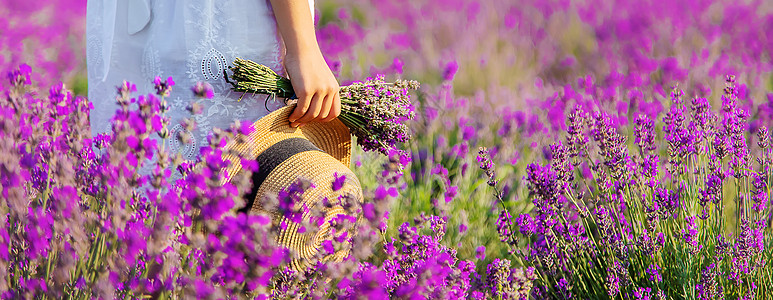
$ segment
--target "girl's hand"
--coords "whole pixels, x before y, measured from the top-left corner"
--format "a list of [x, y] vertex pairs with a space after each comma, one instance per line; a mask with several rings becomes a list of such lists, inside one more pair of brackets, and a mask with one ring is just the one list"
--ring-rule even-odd
[[324, 59], [317, 43], [311, 11], [308, 0], [270, 0], [280, 34], [284, 42], [287, 52], [285, 59], [285, 67], [289, 76], [298, 100], [298, 105], [289, 118], [292, 127], [296, 127], [312, 121], [329, 121], [336, 117], [340, 114], [341, 106], [339, 94], [339, 85]]
[[326, 122], [335, 118], [340, 114], [341, 106], [338, 82], [329, 68], [320, 51], [316, 48], [302, 53], [288, 53], [285, 58], [285, 67], [291, 81], [298, 100], [297, 107], [289, 117], [292, 128], [313, 121]]

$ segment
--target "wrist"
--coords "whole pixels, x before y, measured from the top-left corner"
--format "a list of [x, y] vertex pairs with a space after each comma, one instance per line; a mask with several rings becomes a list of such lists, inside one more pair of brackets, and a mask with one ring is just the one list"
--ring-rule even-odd
[[321, 55], [321, 50], [316, 42], [310, 43], [303, 43], [297, 42], [299, 43], [286, 43], [285, 47], [286, 49], [286, 55], [292, 57], [307, 57], [312, 56]]

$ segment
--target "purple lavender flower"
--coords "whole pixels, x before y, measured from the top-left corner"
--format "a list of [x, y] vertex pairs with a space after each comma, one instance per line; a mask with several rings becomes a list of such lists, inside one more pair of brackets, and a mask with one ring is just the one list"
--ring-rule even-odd
[[30, 85], [32, 84], [30, 76], [32, 72], [32, 68], [26, 64], [20, 64], [18, 69], [12, 70], [7, 73], [7, 76], [11, 86], [15, 86]]
[[662, 282], [664, 280], [663, 279], [660, 273], [661, 267], [657, 264], [651, 264], [647, 269], [647, 273], [650, 274], [650, 278], [653, 282], [658, 283]]
[[588, 149], [589, 139], [587, 135], [585, 135], [586, 122], [589, 117], [587, 113], [580, 107], [578, 107], [567, 116], [567, 145], [569, 157], [573, 158], [582, 157], [588, 154]]
[[334, 173], [334, 180], [332, 183], [332, 189], [333, 191], [337, 191], [341, 189], [343, 186], [346, 180], [346, 175], [344, 174], [339, 175], [338, 173]]
[[509, 242], [512, 238], [512, 232], [509, 230], [512, 226], [512, 222], [511, 217], [507, 209], [500, 210], [500, 212], [496, 222], [496, 228], [502, 242]]
[[390, 280], [384, 271], [376, 270], [363, 269], [354, 274], [356, 281], [346, 280], [339, 283], [339, 288], [348, 292], [347, 297], [349, 299], [383, 299], [388, 298], [388, 294], [384, 287]]
[[621, 267], [619, 263], [615, 260], [613, 269], [607, 268], [607, 276], [605, 284], [607, 289], [607, 292], [610, 297], [615, 297], [620, 293], [621, 281], [619, 274], [619, 270]]
[[639, 287], [641, 288], [638, 288], [634, 289], [633, 294], [634, 298], [638, 300], [648, 300], [652, 299], [651, 296], [651, 288]]
[[496, 176], [493, 161], [490, 159], [488, 149], [484, 147], [480, 147], [479, 150], [478, 155], [476, 158], [479, 163], [479, 168], [484, 171], [488, 179], [487, 184], [490, 186], [495, 187], [497, 184]]
[[214, 94], [212, 86], [208, 83], [204, 82], [196, 82], [194, 86], [191, 89], [195, 97], [210, 99], [214, 97]]
[[305, 208], [301, 197], [306, 191], [314, 187], [311, 182], [304, 180], [299, 180], [292, 184], [278, 193], [277, 198], [279, 200], [277, 208], [278, 212], [289, 220], [297, 223], [301, 222], [303, 214], [309, 208]]
[[476, 258], [480, 260], [484, 260], [486, 256], [486, 250], [485, 246], [480, 246], [476, 248]]
[[771, 147], [770, 136], [767, 126], [763, 126], [758, 129], [757, 135], [758, 139], [758, 146], [763, 149], [768, 149], [766, 148]]
[[712, 263], [701, 271], [700, 283], [696, 285], [696, 290], [698, 295], [698, 299], [702, 300], [717, 299], [722, 297], [723, 293], [723, 289], [721, 285], [718, 285], [717, 279], [719, 275], [719, 271], [714, 263]]
[[160, 77], [156, 76], [153, 82], [155, 86], [156, 94], [159, 96], [163, 97], [167, 97], [170, 95], [172, 88], [175, 84], [174, 79], [173, 81], [172, 77], [168, 77], [166, 80], [162, 80]]
[[699, 203], [703, 209], [702, 214], [700, 218], [704, 220], [708, 218], [708, 212], [707, 203], [713, 203], [716, 207], [720, 205], [722, 180], [720, 177], [713, 174], [710, 174], [706, 180], [706, 185], [705, 189], [700, 189]]
[[573, 295], [571, 291], [572, 290], [572, 286], [570, 284], [566, 279], [567, 278], [561, 278], [557, 283], [557, 287], [563, 299], [572, 299]]
[[645, 115], [640, 115], [636, 118], [634, 130], [635, 142], [639, 147], [644, 155], [648, 154], [656, 149], [655, 139], [654, 132], [654, 122]]
[[623, 165], [628, 156], [626, 144], [627, 137], [617, 133], [612, 120], [606, 113], [596, 112], [593, 118], [592, 134], [594, 139], [598, 144], [601, 156], [604, 158], [604, 165], [610, 168], [611, 173], [616, 179], [622, 177], [624, 172]]
[[534, 234], [536, 230], [536, 226], [534, 218], [529, 214], [520, 214], [516, 219], [516, 223], [519, 229], [519, 231], [522, 235], [527, 236]]
[[680, 196], [681, 192], [680, 190], [669, 190], [660, 186], [655, 189], [655, 200], [653, 204], [655, 209], [660, 213], [660, 217], [664, 219], [670, 217], [677, 218], [678, 210], [681, 206]]
[[459, 67], [457, 62], [455, 61], [451, 61], [445, 65], [443, 72], [443, 79], [446, 81], [451, 81], [454, 77], [457, 72]]
[[751, 173], [753, 191], [752, 189], [752, 198], [753, 202], [752, 209], [757, 213], [761, 215], [766, 208], [769, 202], [767, 182], [764, 178], [764, 172], [762, 176], [761, 174], [754, 172]]
[[530, 194], [534, 195], [535, 199], [535, 206], [542, 212], [549, 213], [555, 209], [559, 209], [563, 204], [563, 198], [561, 194], [565, 187], [565, 183], [559, 182], [558, 176], [550, 166], [543, 167], [537, 164], [531, 163], [526, 170], [527, 173], [526, 178]]
[[763, 240], [764, 240], [762, 232], [757, 225], [744, 218], [740, 222], [740, 233], [736, 239], [732, 249], [732, 265], [727, 278], [736, 282], [740, 282], [743, 275], [749, 274], [761, 266], [762, 261], [757, 258], [765, 249]]
[[684, 218], [686, 223], [686, 228], [682, 230], [682, 236], [685, 242], [688, 246], [692, 253], [695, 254], [702, 249], [703, 245], [699, 245], [697, 237], [698, 233], [698, 227], [695, 223], [696, 216], [688, 216]]
[[749, 157], [750, 153], [746, 144], [746, 139], [744, 133], [746, 130], [748, 113], [745, 109], [738, 107], [737, 103], [738, 99], [738, 88], [735, 84], [735, 76], [729, 75], [726, 79], [727, 85], [724, 91], [722, 98], [723, 103], [722, 108], [723, 112], [722, 121], [723, 129], [721, 133], [728, 138], [722, 142], [724, 152], [731, 156], [729, 165], [733, 172], [733, 175], [738, 178], [747, 176], [751, 161]]
[[654, 178], [658, 177], [658, 173], [659, 157], [656, 155], [648, 155], [643, 158], [641, 165], [642, 170], [641, 174], [646, 177], [653, 178], [653, 181], [648, 182], [648, 185], [653, 186], [658, 182]]

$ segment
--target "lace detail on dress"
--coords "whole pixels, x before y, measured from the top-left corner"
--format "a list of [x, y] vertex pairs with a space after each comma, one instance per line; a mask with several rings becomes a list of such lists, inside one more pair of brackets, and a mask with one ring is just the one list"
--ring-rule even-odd
[[161, 63], [159, 54], [158, 50], [149, 45], [143, 50], [142, 60], [141, 71], [144, 78], [149, 81], [153, 80], [157, 76], [161, 76], [163, 79], [164, 73], [161, 67]]
[[201, 62], [201, 71], [203, 75], [205, 80], [214, 80], [219, 79], [223, 77], [223, 71], [226, 71], [227, 62], [223, 54], [219, 51], [213, 48], [208, 51]]
[[[87, 69], [87, 76], [90, 78], [104, 78], [104, 66], [102, 53], [103, 47], [104, 33], [100, 30], [103, 26], [103, 17], [100, 13], [89, 19], [88, 25], [90, 25], [86, 33]], [[103, 10], [102, 3], [98, 1], [94, 3], [90, 2], [89, 1], [87, 9], [90, 11], [99, 11]]]
[[[208, 22], [203, 22], [211, 25], [212, 27], [205, 28], [203, 35], [205, 38], [199, 40], [195, 48], [191, 50], [188, 56], [188, 75], [192, 82], [205, 81], [212, 85], [215, 96], [211, 99], [202, 99], [197, 101], [203, 108], [202, 114], [197, 115], [194, 117], [197, 123], [197, 132], [194, 133], [194, 142], [198, 139], [205, 141], [208, 134], [215, 127], [223, 127], [224, 123], [235, 120], [235, 117], [229, 117], [235, 105], [240, 104], [223, 96], [230, 92], [225, 85], [222, 73], [227, 67], [228, 61], [232, 61], [233, 57], [226, 58], [221, 51], [215, 48], [219, 46], [226, 49], [231, 49], [231, 52], [237, 53], [236, 47], [232, 46], [229, 41], [217, 41], [218, 33], [212, 28], [220, 28], [220, 21], [216, 20]], [[216, 122], [213, 118], [220, 120], [225, 122]]]
[[190, 143], [182, 143], [179, 139], [180, 134], [184, 133], [191, 137], [191, 132], [184, 129], [182, 125], [178, 124], [173, 126], [170, 130], [169, 138], [167, 140], [167, 145], [169, 153], [173, 156], [178, 153], [185, 159], [190, 160], [195, 159], [196, 155], [195, 150], [197, 147], [195, 140]]

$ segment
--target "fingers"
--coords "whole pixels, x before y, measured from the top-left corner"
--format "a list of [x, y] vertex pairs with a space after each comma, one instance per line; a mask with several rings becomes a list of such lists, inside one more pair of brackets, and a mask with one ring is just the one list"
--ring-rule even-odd
[[322, 108], [319, 115], [316, 119], [316, 120], [321, 122], [325, 119], [330, 115], [334, 99], [335, 94], [332, 93], [331, 89], [327, 94], [324, 99], [324, 103], [322, 104]]
[[313, 121], [326, 122], [332, 120], [340, 115], [341, 107], [339, 91], [337, 84], [335, 87], [313, 93], [301, 93], [302, 95], [299, 99], [297, 107], [289, 117], [291, 127], [298, 127]]
[[330, 121], [334, 119], [340, 115], [341, 109], [340, 95], [337, 91], [333, 96], [332, 104], [331, 107], [330, 112], [327, 117], [323, 118], [320, 122], [326, 122]]
[[319, 116], [323, 104], [324, 94], [320, 93], [315, 93], [312, 98], [308, 109], [303, 116], [299, 118], [293, 122], [291, 122], [291, 126], [296, 127], [303, 124], [307, 123], [315, 119]]
[[291, 127], [297, 127], [298, 123], [297, 120], [304, 116], [306, 114], [310, 107], [312, 99], [312, 94], [304, 92], [298, 92], [298, 100], [297, 105], [295, 109], [292, 114], [287, 118], [291, 123]]

